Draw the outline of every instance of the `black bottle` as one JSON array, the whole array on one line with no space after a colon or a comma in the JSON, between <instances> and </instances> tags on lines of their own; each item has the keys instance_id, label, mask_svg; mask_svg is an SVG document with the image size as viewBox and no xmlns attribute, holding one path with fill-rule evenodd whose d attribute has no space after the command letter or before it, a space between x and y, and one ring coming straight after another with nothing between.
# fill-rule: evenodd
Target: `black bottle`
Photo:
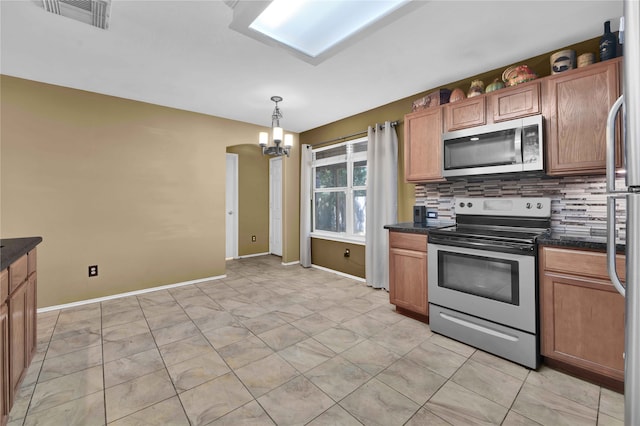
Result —
<instances>
[{"instance_id":1,"label":"black bottle","mask_svg":"<svg viewBox=\"0 0 640 426\"><path fill-rule=\"evenodd\" d=\"M610 30L610 21L604 21L604 33L601 38L599 43L600 59L602 61L608 60L616 57L617 41L615 36Z\"/></svg>"}]
</instances>

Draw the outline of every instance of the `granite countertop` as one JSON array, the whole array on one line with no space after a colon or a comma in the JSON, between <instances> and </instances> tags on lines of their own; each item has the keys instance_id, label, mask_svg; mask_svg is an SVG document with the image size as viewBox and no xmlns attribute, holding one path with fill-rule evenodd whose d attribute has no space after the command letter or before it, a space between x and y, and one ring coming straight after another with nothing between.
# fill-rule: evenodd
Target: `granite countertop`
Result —
<instances>
[{"instance_id":1,"label":"granite countertop","mask_svg":"<svg viewBox=\"0 0 640 426\"><path fill-rule=\"evenodd\" d=\"M436 220L434 221L429 221L425 224L409 222L386 225L383 227L391 231L400 232L422 234L428 234L429 229L434 229L455 224L451 221L442 221Z\"/></svg>"},{"instance_id":2,"label":"granite countertop","mask_svg":"<svg viewBox=\"0 0 640 426\"><path fill-rule=\"evenodd\" d=\"M606 251L606 236L600 235L594 235L589 232L581 232L569 231L551 230L550 232L539 237L537 241L539 245L548 245L561 246L571 248L577 248L599 250ZM616 245L616 252L621 253L625 253L625 244L618 241Z\"/></svg>"},{"instance_id":3,"label":"granite countertop","mask_svg":"<svg viewBox=\"0 0 640 426\"><path fill-rule=\"evenodd\" d=\"M27 238L22 238L0 239L0 270L4 270L23 255L25 254L37 246L42 241L42 237L25 237Z\"/></svg>"}]
</instances>

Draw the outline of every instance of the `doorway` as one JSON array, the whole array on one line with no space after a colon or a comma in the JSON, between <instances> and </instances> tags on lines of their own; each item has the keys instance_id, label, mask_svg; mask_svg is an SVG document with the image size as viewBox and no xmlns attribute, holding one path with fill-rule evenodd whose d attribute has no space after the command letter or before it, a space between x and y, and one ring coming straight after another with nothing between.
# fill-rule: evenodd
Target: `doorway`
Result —
<instances>
[{"instance_id":1,"label":"doorway","mask_svg":"<svg viewBox=\"0 0 640 426\"><path fill-rule=\"evenodd\" d=\"M226 259L233 259L238 257L238 154L226 153L226 176L225 199L225 203L226 247Z\"/></svg>"},{"instance_id":2,"label":"doorway","mask_svg":"<svg viewBox=\"0 0 640 426\"><path fill-rule=\"evenodd\" d=\"M271 254L282 256L282 157L270 158L269 173L269 186L270 190L269 201L269 249Z\"/></svg>"}]
</instances>

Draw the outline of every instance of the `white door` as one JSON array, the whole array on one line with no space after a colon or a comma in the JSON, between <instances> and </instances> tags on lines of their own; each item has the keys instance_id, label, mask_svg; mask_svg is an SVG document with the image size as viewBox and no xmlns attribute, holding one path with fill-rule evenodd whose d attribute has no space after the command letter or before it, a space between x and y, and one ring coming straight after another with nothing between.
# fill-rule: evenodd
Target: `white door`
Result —
<instances>
[{"instance_id":1,"label":"white door","mask_svg":"<svg viewBox=\"0 0 640 426\"><path fill-rule=\"evenodd\" d=\"M225 192L226 234L226 259L238 258L238 154L232 154L226 153L226 188Z\"/></svg>"},{"instance_id":2,"label":"white door","mask_svg":"<svg viewBox=\"0 0 640 426\"><path fill-rule=\"evenodd\" d=\"M269 185L270 189L270 234L269 238L270 246L270 252L275 255L282 256L282 156L270 159Z\"/></svg>"}]
</instances>

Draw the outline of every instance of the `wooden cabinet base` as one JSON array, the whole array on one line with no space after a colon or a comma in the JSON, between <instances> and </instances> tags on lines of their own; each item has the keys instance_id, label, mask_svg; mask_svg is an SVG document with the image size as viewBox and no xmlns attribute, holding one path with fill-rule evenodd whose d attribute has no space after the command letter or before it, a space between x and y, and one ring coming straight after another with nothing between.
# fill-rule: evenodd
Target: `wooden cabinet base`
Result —
<instances>
[{"instance_id":1,"label":"wooden cabinet base","mask_svg":"<svg viewBox=\"0 0 640 426\"><path fill-rule=\"evenodd\" d=\"M599 374L591 370L578 367L575 365L543 356L542 360L544 364L550 367L567 373L573 376L620 393L624 393L624 381L613 378L605 375Z\"/></svg>"},{"instance_id":2,"label":"wooden cabinet base","mask_svg":"<svg viewBox=\"0 0 640 426\"><path fill-rule=\"evenodd\" d=\"M396 312L403 315L411 318L428 324L429 322L429 317L430 316L421 314L396 306Z\"/></svg>"}]
</instances>

